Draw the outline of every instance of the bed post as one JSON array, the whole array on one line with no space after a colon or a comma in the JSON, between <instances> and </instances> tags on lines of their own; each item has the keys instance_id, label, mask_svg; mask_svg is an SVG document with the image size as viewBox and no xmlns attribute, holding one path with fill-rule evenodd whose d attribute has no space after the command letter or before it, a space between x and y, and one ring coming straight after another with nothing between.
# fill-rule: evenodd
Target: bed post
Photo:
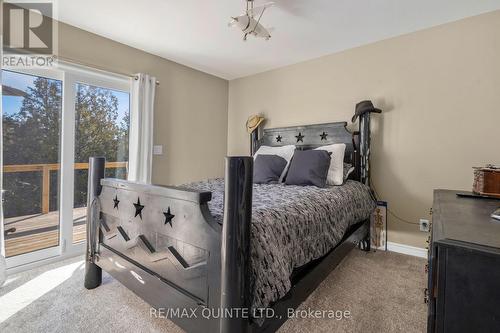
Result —
<instances>
[{"instance_id":1,"label":"bed post","mask_svg":"<svg viewBox=\"0 0 500 333\"><path fill-rule=\"evenodd\" d=\"M88 187L87 198L87 220L86 224L87 234L87 243L85 261L85 272L84 285L86 289L92 289L98 287L102 281L102 269L94 263L95 262L97 251L97 247L99 240L99 216L95 216L99 214L97 197L98 197L102 189L100 182L103 177L104 179L105 161L105 157L91 157L89 160Z\"/></svg>"},{"instance_id":2,"label":"bed post","mask_svg":"<svg viewBox=\"0 0 500 333\"><path fill-rule=\"evenodd\" d=\"M370 187L369 169L370 139L370 112L367 112L359 116L359 140L360 148L359 146L360 160L360 173L359 178L362 183ZM371 249L371 226L368 218L367 226L367 235L360 243L360 248L365 251L369 252Z\"/></svg>"},{"instance_id":3,"label":"bed post","mask_svg":"<svg viewBox=\"0 0 500 333\"><path fill-rule=\"evenodd\" d=\"M360 180L364 185L370 186L370 167L369 163L370 147L371 140L370 123L370 119L371 113L381 113L381 110L373 107L372 101L364 101L357 104L356 109L356 113L353 119L353 123L358 115L359 119L360 148L359 146L360 154ZM362 105L365 106L364 110ZM365 107L368 105L368 108Z\"/></svg>"},{"instance_id":4,"label":"bed post","mask_svg":"<svg viewBox=\"0 0 500 333\"><path fill-rule=\"evenodd\" d=\"M360 142L360 168L361 168L360 180L364 185L370 186L369 171L369 163L370 145L371 141L370 136L370 113L368 112L360 116L359 124Z\"/></svg>"},{"instance_id":5,"label":"bed post","mask_svg":"<svg viewBox=\"0 0 500 333\"><path fill-rule=\"evenodd\" d=\"M370 187L370 162L369 158L370 154L371 134L370 125L370 119L371 113L380 113L382 110L374 108L370 100L369 104L371 107L359 114L359 138L360 168L360 173L359 178L362 183ZM361 248L366 251L370 251L371 245L371 233L370 222L369 218L367 222L368 226L368 230L366 238L361 242ZM368 101L358 103L357 108L361 104Z\"/></svg>"},{"instance_id":6,"label":"bed post","mask_svg":"<svg viewBox=\"0 0 500 333\"><path fill-rule=\"evenodd\" d=\"M224 215L222 233L221 260L221 309L230 313L232 317L227 315L221 316L220 327L220 333L247 332L249 327L248 321L250 306L250 281L249 276L250 260L250 236L252 201L253 173L253 157L226 157ZM242 314L241 310L248 311L246 315Z\"/></svg>"},{"instance_id":7,"label":"bed post","mask_svg":"<svg viewBox=\"0 0 500 333\"><path fill-rule=\"evenodd\" d=\"M250 155L253 156L258 149L259 147L259 138L261 129L263 125L262 126L262 123L255 128L250 135Z\"/></svg>"},{"instance_id":8,"label":"bed post","mask_svg":"<svg viewBox=\"0 0 500 333\"><path fill-rule=\"evenodd\" d=\"M250 151L250 155L253 156L257 150L258 136L259 129L257 127L257 129L253 131L250 135L251 143Z\"/></svg>"}]
</instances>

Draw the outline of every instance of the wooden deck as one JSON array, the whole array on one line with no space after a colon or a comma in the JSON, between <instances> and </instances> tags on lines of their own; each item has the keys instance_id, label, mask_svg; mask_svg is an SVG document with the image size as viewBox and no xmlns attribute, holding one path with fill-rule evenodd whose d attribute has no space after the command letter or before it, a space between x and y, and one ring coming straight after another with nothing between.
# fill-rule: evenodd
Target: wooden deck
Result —
<instances>
[{"instance_id":1,"label":"wooden deck","mask_svg":"<svg viewBox=\"0 0 500 333\"><path fill-rule=\"evenodd\" d=\"M59 242L59 211L42 214L19 217L9 218L4 220L5 231L13 227L17 230L8 234L5 238L5 247L6 257L9 257L34 251L57 246ZM86 207L81 208L77 208L73 210L73 243L84 241L86 237L86 228L85 223Z\"/></svg>"}]
</instances>

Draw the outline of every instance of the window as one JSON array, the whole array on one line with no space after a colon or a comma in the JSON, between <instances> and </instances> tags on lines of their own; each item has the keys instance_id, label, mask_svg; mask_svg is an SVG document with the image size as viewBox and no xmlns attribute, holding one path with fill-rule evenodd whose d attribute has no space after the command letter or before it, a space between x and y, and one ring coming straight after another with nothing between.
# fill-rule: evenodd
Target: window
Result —
<instances>
[{"instance_id":1,"label":"window","mask_svg":"<svg viewBox=\"0 0 500 333\"><path fill-rule=\"evenodd\" d=\"M3 134L4 174L4 225L7 232L5 246L8 267L12 267L49 257L84 251L88 161L89 156L106 156L106 177L127 178L129 120L130 78L67 64L60 64L58 70L42 71L2 71Z\"/></svg>"},{"instance_id":2,"label":"window","mask_svg":"<svg viewBox=\"0 0 500 333\"><path fill-rule=\"evenodd\" d=\"M75 114L75 172L73 222L74 226L73 237L73 243L85 241L86 229L85 230L86 215L88 173L87 164L91 156L104 156L106 160L106 177L126 179L127 173L129 122L129 94L125 92L94 86L82 83L76 83Z\"/></svg>"}]
</instances>

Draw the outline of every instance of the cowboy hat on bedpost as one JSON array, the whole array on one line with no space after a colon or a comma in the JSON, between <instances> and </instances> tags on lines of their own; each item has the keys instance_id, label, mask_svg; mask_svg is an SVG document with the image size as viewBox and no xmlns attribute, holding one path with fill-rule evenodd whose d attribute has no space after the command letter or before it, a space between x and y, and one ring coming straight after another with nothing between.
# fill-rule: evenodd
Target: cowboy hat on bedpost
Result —
<instances>
[{"instance_id":1,"label":"cowboy hat on bedpost","mask_svg":"<svg viewBox=\"0 0 500 333\"><path fill-rule=\"evenodd\" d=\"M358 117L365 113L369 112L380 113L383 111L379 109L374 107L373 103L369 100L365 100L356 104L354 117L353 115L352 119L352 123L354 123Z\"/></svg>"},{"instance_id":2,"label":"cowboy hat on bedpost","mask_svg":"<svg viewBox=\"0 0 500 333\"><path fill-rule=\"evenodd\" d=\"M258 127L265 119L264 117L257 115L251 115L248 119L246 123L247 132L251 134L254 130L258 128Z\"/></svg>"}]
</instances>

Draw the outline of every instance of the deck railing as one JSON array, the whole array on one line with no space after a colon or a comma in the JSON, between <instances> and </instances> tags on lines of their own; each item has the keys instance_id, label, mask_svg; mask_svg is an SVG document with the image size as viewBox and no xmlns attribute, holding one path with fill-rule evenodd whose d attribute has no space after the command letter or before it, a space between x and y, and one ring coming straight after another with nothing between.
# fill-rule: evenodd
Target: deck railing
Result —
<instances>
[{"instance_id":1,"label":"deck railing","mask_svg":"<svg viewBox=\"0 0 500 333\"><path fill-rule=\"evenodd\" d=\"M31 172L42 172L42 213L45 214L49 213L50 195L50 172L55 171L60 169L60 163L55 163L53 164L36 164L14 165L4 165L3 170L4 173ZM119 168L128 168L128 162L106 162L105 169ZM88 163L74 163L74 170L88 170Z\"/></svg>"}]
</instances>

